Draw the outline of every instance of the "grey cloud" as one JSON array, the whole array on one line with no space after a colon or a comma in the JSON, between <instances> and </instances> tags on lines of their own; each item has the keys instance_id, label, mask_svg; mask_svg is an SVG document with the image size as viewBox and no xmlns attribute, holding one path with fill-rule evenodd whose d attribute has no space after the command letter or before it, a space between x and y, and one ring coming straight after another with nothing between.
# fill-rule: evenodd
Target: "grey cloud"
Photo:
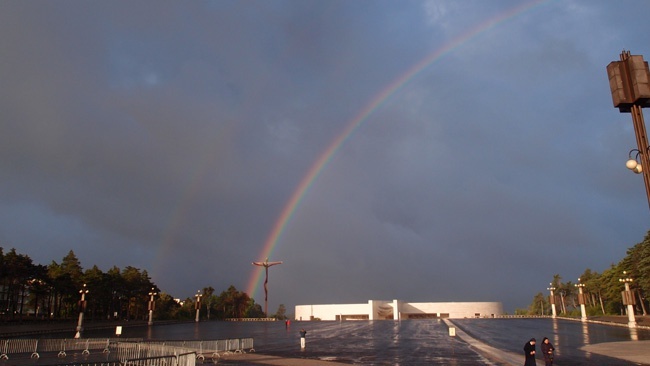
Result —
<instances>
[{"instance_id":1,"label":"grey cloud","mask_svg":"<svg viewBox=\"0 0 650 366\"><path fill-rule=\"evenodd\" d=\"M244 291L268 236L303 178L356 117L372 109L327 162L296 207L270 259L286 262L271 271L271 309L287 304L362 302L372 298L420 301L504 301L507 309L526 306L557 272L569 280L587 268L602 271L645 235L648 212L641 180L622 166L635 142L628 115L620 115L611 105L605 67L624 47L650 58L642 31L647 28L642 9L623 17L621 8L637 2L613 6L606 2L542 2L455 45L458 38L513 8L518 2L442 2L433 19L426 2L268 1L238 2L126 2L92 3L72 1L52 3L9 2L0 11L0 171L0 247L13 247L45 265L74 249L85 267L133 266L148 270L160 288L184 298L203 286L225 289L232 284ZM405 83L403 77L427 57L445 46L453 46ZM372 108L386 90L394 92Z\"/></svg>"}]
</instances>

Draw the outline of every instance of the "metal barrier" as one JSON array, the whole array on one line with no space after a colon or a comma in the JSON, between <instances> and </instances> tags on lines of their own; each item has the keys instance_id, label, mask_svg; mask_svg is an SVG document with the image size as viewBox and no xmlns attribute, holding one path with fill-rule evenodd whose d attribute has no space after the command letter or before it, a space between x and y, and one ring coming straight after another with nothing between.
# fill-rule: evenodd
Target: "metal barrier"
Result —
<instances>
[{"instance_id":1,"label":"metal barrier","mask_svg":"<svg viewBox=\"0 0 650 366\"><path fill-rule=\"evenodd\" d=\"M226 318L225 321L238 322L273 322L278 320L275 318Z\"/></svg>"},{"instance_id":2,"label":"metal barrier","mask_svg":"<svg viewBox=\"0 0 650 366\"><path fill-rule=\"evenodd\" d=\"M120 362L120 365L125 366L195 366L196 362L195 352L182 353L184 354L165 356L148 357L136 359L131 359L125 360Z\"/></svg>"},{"instance_id":3,"label":"metal barrier","mask_svg":"<svg viewBox=\"0 0 650 366\"><path fill-rule=\"evenodd\" d=\"M243 338L241 339L226 339L202 341L180 341L146 342L150 344L159 344L167 346L182 347L192 349L197 351L197 359L204 360L206 354L211 354L213 359L221 357L222 354L254 352L254 338Z\"/></svg>"},{"instance_id":4,"label":"metal barrier","mask_svg":"<svg viewBox=\"0 0 650 366\"><path fill-rule=\"evenodd\" d=\"M58 352L57 357L65 357L66 355L65 351L66 347L65 342L66 344L66 339L39 339L38 349L42 352Z\"/></svg>"},{"instance_id":5,"label":"metal barrier","mask_svg":"<svg viewBox=\"0 0 650 366\"><path fill-rule=\"evenodd\" d=\"M196 362L195 352L190 352L192 353L187 353L178 355L177 358L177 366L195 366Z\"/></svg>"},{"instance_id":6,"label":"metal barrier","mask_svg":"<svg viewBox=\"0 0 650 366\"><path fill-rule=\"evenodd\" d=\"M121 363L134 361L128 365L139 365L139 360L150 359L154 362L146 365L161 365L194 366L197 359L204 360L206 354L212 354L213 359L218 358L223 354L236 353L255 352L253 345L253 338L231 339L200 341L180 341L144 342L140 339L114 339L108 338L90 339L16 339L0 340L0 359L8 360L10 355L29 354L31 358L40 358L39 352L57 353L57 357L66 357L66 351L80 351L84 355L90 354L91 350L106 353L115 352L115 358ZM170 359L175 357L175 363L169 363ZM112 361L106 361L104 365L112 364ZM73 362L65 364L77 364Z\"/></svg>"},{"instance_id":7,"label":"metal barrier","mask_svg":"<svg viewBox=\"0 0 650 366\"><path fill-rule=\"evenodd\" d=\"M4 349L3 353L0 355L0 359L9 359L9 354L16 353L31 353L31 358L38 358L37 348L38 346L38 340L32 339L10 339L3 341L5 342Z\"/></svg>"},{"instance_id":8,"label":"metal barrier","mask_svg":"<svg viewBox=\"0 0 650 366\"><path fill-rule=\"evenodd\" d=\"M135 343L122 342L111 344L111 348L113 348L120 362L125 362L129 360L156 359L160 359L160 362L165 362L166 357L176 357L177 362L181 362L182 365L194 365L196 358L196 351L190 348L151 343ZM192 361L188 361L189 355L191 356Z\"/></svg>"},{"instance_id":9,"label":"metal barrier","mask_svg":"<svg viewBox=\"0 0 650 366\"><path fill-rule=\"evenodd\" d=\"M177 347L195 350L196 352L196 359L205 360L204 353L205 353L204 348L204 344L207 342L201 341L165 341L163 342L147 342L147 344L154 345L158 345L170 347Z\"/></svg>"},{"instance_id":10,"label":"metal barrier","mask_svg":"<svg viewBox=\"0 0 650 366\"><path fill-rule=\"evenodd\" d=\"M11 354L22 354L29 353L31 358L40 358L39 352L58 352L57 357L66 357L66 351L81 351L85 355L90 354L90 350L99 350L105 353L109 353L109 346L111 342L117 340L108 338L96 339L89 338L87 339L14 339L0 340L0 344L2 349L2 354L0 354L0 359L8 360ZM143 341L138 337L137 339L126 339L126 341Z\"/></svg>"},{"instance_id":11,"label":"metal barrier","mask_svg":"<svg viewBox=\"0 0 650 366\"><path fill-rule=\"evenodd\" d=\"M229 343L227 339L223 340L217 340L216 343L216 347L215 345L216 350L213 353L213 358L215 358L215 354L218 357L220 357L219 352L224 353L228 351L228 343Z\"/></svg>"},{"instance_id":12,"label":"metal barrier","mask_svg":"<svg viewBox=\"0 0 650 366\"><path fill-rule=\"evenodd\" d=\"M172 355L152 357L147 357L135 359L128 359L121 361L116 360L110 361L87 361L67 362L56 364L49 364L52 366L129 366L196 366L195 357L195 352L190 352L177 355Z\"/></svg>"},{"instance_id":13,"label":"metal barrier","mask_svg":"<svg viewBox=\"0 0 650 366\"><path fill-rule=\"evenodd\" d=\"M129 366L172 366L177 364L176 356L160 356L158 357L142 358L138 359L126 360L124 362L120 362L120 365Z\"/></svg>"},{"instance_id":14,"label":"metal barrier","mask_svg":"<svg viewBox=\"0 0 650 366\"><path fill-rule=\"evenodd\" d=\"M255 352L254 348L254 339L252 338L244 338L242 339L241 340L241 348L243 351L247 349L248 349L248 352Z\"/></svg>"}]
</instances>

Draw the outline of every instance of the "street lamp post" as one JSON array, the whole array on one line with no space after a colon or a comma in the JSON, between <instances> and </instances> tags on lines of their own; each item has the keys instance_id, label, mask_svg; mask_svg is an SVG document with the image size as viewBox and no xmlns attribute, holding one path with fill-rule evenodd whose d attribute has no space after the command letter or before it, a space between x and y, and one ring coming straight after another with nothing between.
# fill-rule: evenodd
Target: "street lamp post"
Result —
<instances>
[{"instance_id":1,"label":"street lamp post","mask_svg":"<svg viewBox=\"0 0 650 366\"><path fill-rule=\"evenodd\" d=\"M83 328L83 321L85 306L86 301L85 300L85 296L89 291L86 286L88 286L84 283L82 288L79 292L81 295L80 303L79 306L80 310L77 327L76 328L76 333L74 338L77 339L81 337L81 335Z\"/></svg>"},{"instance_id":2,"label":"street lamp post","mask_svg":"<svg viewBox=\"0 0 650 366\"><path fill-rule=\"evenodd\" d=\"M150 297L148 308L149 314L148 325L152 325L153 323L153 313L155 306L154 298L157 294L154 288L151 288L151 291L148 293Z\"/></svg>"},{"instance_id":3,"label":"street lamp post","mask_svg":"<svg viewBox=\"0 0 650 366\"><path fill-rule=\"evenodd\" d=\"M620 278L619 281L624 283L626 289L622 293L623 304L627 305L628 323L629 328L636 328L636 324L634 312L635 297L630 290L630 285L633 281L633 278L629 277L626 271L623 271L624 278Z\"/></svg>"},{"instance_id":4,"label":"street lamp post","mask_svg":"<svg viewBox=\"0 0 650 366\"><path fill-rule=\"evenodd\" d=\"M650 107L650 70L647 63L641 55L631 55L629 51L623 51L620 55L620 61L613 61L607 66L607 70L614 107L619 108L620 113L631 113L638 148L630 151L626 167L638 174L643 175L647 198L650 207L650 153L642 110L645 107ZM636 151L636 156L632 158L632 153Z\"/></svg>"},{"instance_id":5,"label":"street lamp post","mask_svg":"<svg viewBox=\"0 0 650 366\"><path fill-rule=\"evenodd\" d=\"M201 290L198 290L196 296L195 294L196 300L195 306L196 310L196 313L195 322L199 322L200 308L201 297L203 296L200 291Z\"/></svg>"},{"instance_id":6,"label":"street lamp post","mask_svg":"<svg viewBox=\"0 0 650 366\"><path fill-rule=\"evenodd\" d=\"M272 262L268 262L268 257L267 257L264 262L254 262L251 264L258 266L263 266L265 269L265 275L266 275L264 284L265 296L265 306L264 311L265 317L268 317L268 291L267 287L268 279L268 268L274 265L282 264L284 262L280 261Z\"/></svg>"},{"instance_id":7,"label":"street lamp post","mask_svg":"<svg viewBox=\"0 0 650 366\"><path fill-rule=\"evenodd\" d=\"M578 288L579 292L578 297L578 301L580 305L581 313L581 318L582 322L587 320L585 304L585 297L583 291L584 286L586 285L580 282L580 278L578 278L578 283L574 285Z\"/></svg>"},{"instance_id":8,"label":"street lamp post","mask_svg":"<svg viewBox=\"0 0 650 366\"><path fill-rule=\"evenodd\" d=\"M550 291L549 303L550 301L552 312L552 317L555 318L556 318L557 315L556 310L555 299L554 292L556 288L554 287L552 283L549 283L550 287L549 287L546 289Z\"/></svg>"}]
</instances>

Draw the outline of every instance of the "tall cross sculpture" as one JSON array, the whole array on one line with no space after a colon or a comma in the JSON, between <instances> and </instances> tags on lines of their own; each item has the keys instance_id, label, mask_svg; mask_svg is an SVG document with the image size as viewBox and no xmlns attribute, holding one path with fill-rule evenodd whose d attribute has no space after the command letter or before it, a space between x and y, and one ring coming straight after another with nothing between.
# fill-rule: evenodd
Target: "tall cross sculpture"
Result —
<instances>
[{"instance_id":1,"label":"tall cross sculpture","mask_svg":"<svg viewBox=\"0 0 650 366\"><path fill-rule=\"evenodd\" d=\"M282 264L283 262L282 261L270 262L268 261L268 257L267 257L264 262L252 262L253 265L266 267L265 268L265 280L264 284L265 298L265 307L264 312L266 317L268 317L268 291L267 287L268 279L268 268L274 265Z\"/></svg>"}]
</instances>

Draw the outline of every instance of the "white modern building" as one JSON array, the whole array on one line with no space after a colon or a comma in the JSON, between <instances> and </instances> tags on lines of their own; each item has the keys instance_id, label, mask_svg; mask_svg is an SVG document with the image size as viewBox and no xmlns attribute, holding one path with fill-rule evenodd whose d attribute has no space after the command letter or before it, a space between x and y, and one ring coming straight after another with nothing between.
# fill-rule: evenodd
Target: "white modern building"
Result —
<instances>
[{"instance_id":1,"label":"white modern building","mask_svg":"<svg viewBox=\"0 0 650 366\"><path fill-rule=\"evenodd\" d=\"M399 300L386 301L382 300L369 300L368 303L354 304L299 305L295 306L295 320L301 321L312 320L394 320L417 319L453 318L482 318L499 316L503 315L503 304L498 302L406 302Z\"/></svg>"}]
</instances>

